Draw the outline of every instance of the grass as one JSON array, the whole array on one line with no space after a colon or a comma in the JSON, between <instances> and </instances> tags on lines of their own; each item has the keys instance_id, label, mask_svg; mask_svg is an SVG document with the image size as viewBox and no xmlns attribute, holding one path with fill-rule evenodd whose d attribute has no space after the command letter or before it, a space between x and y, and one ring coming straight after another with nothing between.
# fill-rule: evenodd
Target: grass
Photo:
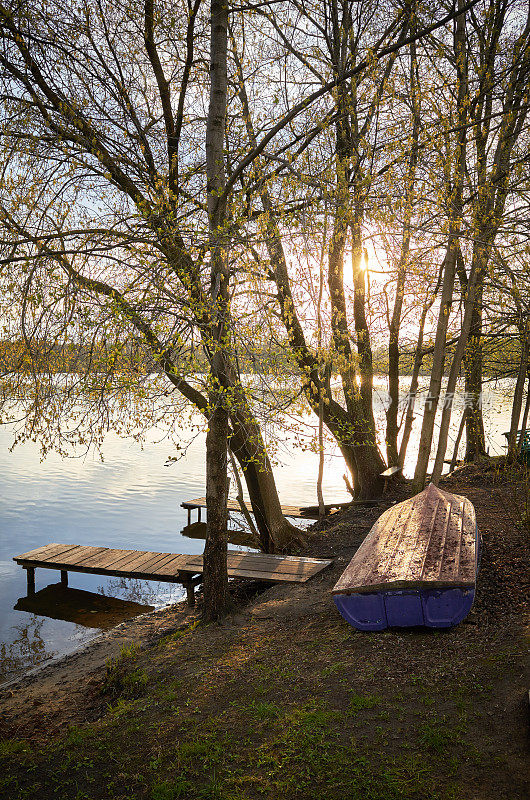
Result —
<instances>
[{"instance_id":1,"label":"grass","mask_svg":"<svg viewBox=\"0 0 530 800\"><path fill-rule=\"evenodd\" d=\"M138 655L138 645L134 644L122 647L119 655L114 659L109 660L106 665L106 671L102 689L102 693L120 701L138 697L145 694L149 677L145 669L133 668ZM119 704L113 708L120 708Z\"/></svg>"},{"instance_id":2,"label":"grass","mask_svg":"<svg viewBox=\"0 0 530 800\"><path fill-rule=\"evenodd\" d=\"M395 726L401 701L401 687L385 695L340 688L344 701L320 691L311 698L265 700L258 698L246 703L234 702L207 677L191 686L180 679L174 680L154 668L142 696L127 700L121 696L96 723L73 726L52 743L33 746L25 740L3 741L4 775L0 785L12 800L36 797L56 798L176 800L180 798L230 800L257 798L303 798L315 796L336 800L461 800L468 796L458 780L458 764L477 759L477 754L467 749L463 728L464 713L455 706L451 715L426 717L418 703L414 724L409 718ZM139 671L137 650L121 654L108 668L113 679L127 667L129 676ZM246 682L267 670L267 664L248 662L245 669ZM305 684L306 676L300 675L288 688L292 696ZM410 687L427 691L424 682L410 681ZM178 702L178 715L165 701ZM457 699L464 691L456 686L452 692ZM129 684L120 677L120 691ZM31 762L31 770L20 768ZM277 684L270 692L279 694ZM275 672L274 659L268 666ZM374 723L366 724L369 713ZM207 703L208 715L202 714ZM115 712L121 706L125 713Z\"/></svg>"},{"instance_id":3,"label":"grass","mask_svg":"<svg viewBox=\"0 0 530 800\"><path fill-rule=\"evenodd\" d=\"M434 718L419 725L422 711L418 713L416 736L410 723L403 747L395 747L395 715L386 712L399 704L398 698L348 691L348 704L326 703L324 696L292 702L253 700L245 705L216 701L205 719L194 720L194 710L200 707L195 691L180 686L158 684L152 675L146 687L147 695L127 702L125 717L116 714L113 706L98 723L74 726L54 742L33 747L26 741L11 740L3 743L4 775L0 786L12 800L35 797L123 800L135 797L150 800L174 800L178 798L232 800L255 798L304 798L314 796L354 800L442 800L467 797L455 783L455 763L466 758L466 744L458 728L460 717ZM165 707L164 696L178 697L183 718ZM372 713L377 724L373 730L364 725L364 713ZM27 764L31 753L32 770L21 770L21 761ZM128 654L122 659L137 671ZM201 690L211 689L205 681Z\"/></svg>"},{"instance_id":4,"label":"grass","mask_svg":"<svg viewBox=\"0 0 530 800\"><path fill-rule=\"evenodd\" d=\"M361 695L352 690L350 693L349 709L353 714L365 709L372 709L381 704L382 698L377 695Z\"/></svg>"},{"instance_id":5,"label":"grass","mask_svg":"<svg viewBox=\"0 0 530 800\"><path fill-rule=\"evenodd\" d=\"M308 647L292 642L290 667L286 659L283 639L268 633L256 656L249 642L242 646L236 634L204 653L200 644L191 638L182 653L186 674L181 674L174 651L162 646L143 653L138 647L126 648L107 665L102 684L103 696L112 700L98 721L75 725L48 743L6 738L0 747L3 766L0 779L0 794L13 800L40 797L44 800L164 800L216 798L220 800L258 800L262 798L294 800L316 797L334 800L459 800L470 797L464 771L493 769L477 741L467 733L484 693L494 694L499 668L518 659L518 649L506 647L481 660L480 683L475 674L481 647L470 661L472 669L467 675L449 656L438 672L425 670L421 662L398 681L374 677L373 670L362 671L363 660L376 658L382 639L365 638L364 652L328 630L320 637L339 646L343 658L323 670L316 659L303 657ZM349 661L349 674L356 674L354 689L341 665ZM238 673L227 669L235 659ZM414 646L405 639L400 646ZM431 710L443 706L443 714Z\"/></svg>"},{"instance_id":6,"label":"grass","mask_svg":"<svg viewBox=\"0 0 530 800\"><path fill-rule=\"evenodd\" d=\"M278 719L281 715L281 709L277 704L265 701L253 701L248 707L248 711L252 716L261 721L265 720Z\"/></svg>"}]
</instances>

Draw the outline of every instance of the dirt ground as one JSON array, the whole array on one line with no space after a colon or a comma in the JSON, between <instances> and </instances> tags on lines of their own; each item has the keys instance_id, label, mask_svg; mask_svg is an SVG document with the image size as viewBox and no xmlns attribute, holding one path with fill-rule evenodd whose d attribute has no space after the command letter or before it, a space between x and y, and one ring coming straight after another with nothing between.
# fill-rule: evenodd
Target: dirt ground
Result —
<instances>
[{"instance_id":1,"label":"dirt ground","mask_svg":"<svg viewBox=\"0 0 530 800\"><path fill-rule=\"evenodd\" d=\"M473 503L484 542L475 606L465 623L446 631L407 630L361 633L346 625L331 603L331 589L384 506L350 508L323 521L311 535L306 554L333 559L333 566L305 584L264 586L244 584L232 614L220 624L200 625L199 615L180 605L122 624L79 652L7 687L0 695L3 770L0 786L6 797L81 798L220 798L289 797L372 798L452 798L510 800L528 797L528 690L530 686L525 629L528 597L529 531L520 523L520 489L506 484L490 469L463 468L444 480L441 488L467 496ZM388 495L388 505L408 495L404 484Z\"/></svg>"}]
</instances>

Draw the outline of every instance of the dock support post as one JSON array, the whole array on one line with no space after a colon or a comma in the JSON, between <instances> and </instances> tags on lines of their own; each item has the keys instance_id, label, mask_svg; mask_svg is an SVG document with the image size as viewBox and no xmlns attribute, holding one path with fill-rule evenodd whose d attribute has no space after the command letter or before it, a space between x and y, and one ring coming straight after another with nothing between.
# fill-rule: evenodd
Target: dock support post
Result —
<instances>
[{"instance_id":1,"label":"dock support post","mask_svg":"<svg viewBox=\"0 0 530 800\"><path fill-rule=\"evenodd\" d=\"M64 587L68 587L68 572L65 570L61 570L61 585Z\"/></svg>"},{"instance_id":2,"label":"dock support post","mask_svg":"<svg viewBox=\"0 0 530 800\"><path fill-rule=\"evenodd\" d=\"M27 574L27 595L30 596L35 594L35 567L25 567Z\"/></svg>"},{"instance_id":3,"label":"dock support post","mask_svg":"<svg viewBox=\"0 0 530 800\"><path fill-rule=\"evenodd\" d=\"M187 521L188 527L191 523L191 508L188 507L187 512Z\"/></svg>"},{"instance_id":4,"label":"dock support post","mask_svg":"<svg viewBox=\"0 0 530 800\"><path fill-rule=\"evenodd\" d=\"M189 607L195 607L195 594L194 590L195 586L199 581L191 575L185 573L179 572L177 575L177 580L182 584L186 591L187 599L187 603Z\"/></svg>"},{"instance_id":5,"label":"dock support post","mask_svg":"<svg viewBox=\"0 0 530 800\"><path fill-rule=\"evenodd\" d=\"M202 510L199 506L198 511L198 522L201 522Z\"/></svg>"},{"instance_id":6,"label":"dock support post","mask_svg":"<svg viewBox=\"0 0 530 800\"><path fill-rule=\"evenodd\" d=\"M194 586L193 582L189 581L184 584L185 589L187 594L187 602L188 606L193 607L195 606L195 599Z\"/></svg>"}]
</instances>

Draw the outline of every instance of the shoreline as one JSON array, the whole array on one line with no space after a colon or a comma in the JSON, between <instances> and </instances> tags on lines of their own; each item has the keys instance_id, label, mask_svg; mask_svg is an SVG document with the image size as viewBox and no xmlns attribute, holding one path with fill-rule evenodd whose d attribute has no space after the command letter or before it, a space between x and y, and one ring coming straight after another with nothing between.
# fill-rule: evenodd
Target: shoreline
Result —
<instances>
[{"instance_id":1,"label":"shoreline","mask_svg":"<svg viewBox=\"0 0 530 800\"><path fill-rule=\"evenodd\" d=\"M124 642L135 639L127 634L131 631L143 629L143 623L155 615L164 613L185 605L185 601L178 601L177 603L165 605L134 617L129 618L106 630L101 629L91 638L83 642L70 651L53 656L41 663L25 670L19 674L0 683L0 694L16 685L39 677L40 673L48 669L56 668L69 659L84 653L108 640L119 638L123 635Z\"/></svg>"}]
</instances>

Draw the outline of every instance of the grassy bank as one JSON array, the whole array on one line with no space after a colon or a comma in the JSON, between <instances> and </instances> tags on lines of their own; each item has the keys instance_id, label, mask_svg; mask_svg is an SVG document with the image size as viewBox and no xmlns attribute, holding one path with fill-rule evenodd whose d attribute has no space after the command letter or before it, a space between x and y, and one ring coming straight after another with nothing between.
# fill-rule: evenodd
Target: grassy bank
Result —
<instances>
[{"instance_id":1,"label":"grassy bank","mask_svg":"<svg viewBox=\"0 0 530 800\"><path fill-rule=\"evenodd\" d=\"M121 799L172 800L176 798L331 798L355 800L391 800L399 798L525 798L525 731L527 720L523 619L524 529L507 513L506 496L489 477L464 476L447 487L468 495L475 504L484 539L484 554L477 602L469 622L449 631L390 631L368 634L356 632L339 617L330 600L330 589L379 512L355 510L327 522L308 547L311 553L334 558L333 568L305 585L272 587L241 606L221 625L204 626L191 616L176 631L127 646L103 668L87 674L74 710L66 692L51 713L37 686L23 697L30 707L22 709L11 696L1 748L3 765L0 780L2 796L15 798Z\"/></svg>"}]
</instances>

